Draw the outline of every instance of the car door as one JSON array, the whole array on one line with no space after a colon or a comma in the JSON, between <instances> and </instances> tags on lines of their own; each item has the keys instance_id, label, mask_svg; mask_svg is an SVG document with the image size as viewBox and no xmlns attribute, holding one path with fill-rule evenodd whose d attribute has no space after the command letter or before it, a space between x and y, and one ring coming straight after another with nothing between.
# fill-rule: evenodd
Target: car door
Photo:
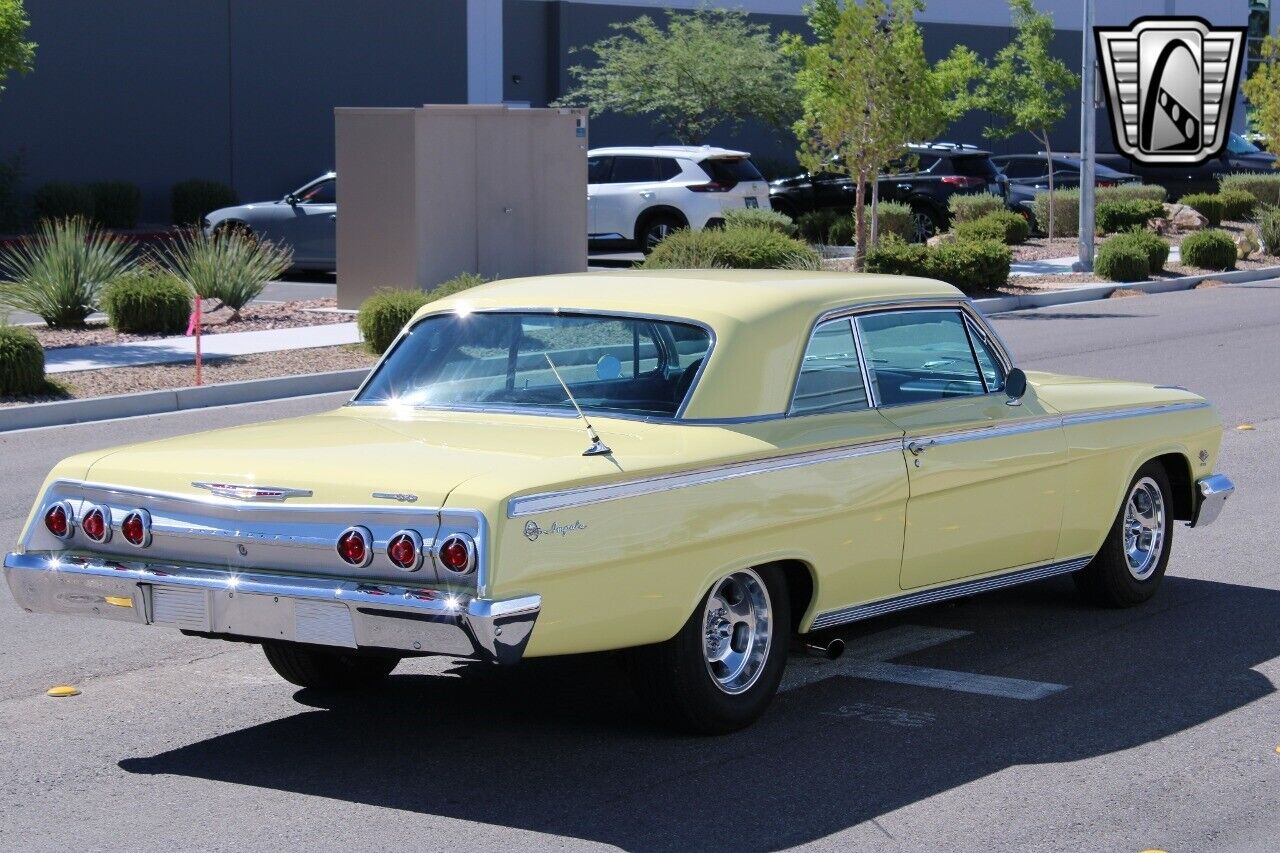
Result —
<instances>
[{"instance_id":1,"label":"car door","mask_svg":"<svg viewBox=\"0 0 1280 853\"><path fill-rule=\"evenodd\" d=\"M601 188L608 182L613 162L613 156L588 156L588 182L587 191L588 213L588 232L589 238L599 239L602 232L597 223Z\"/></svg>"},{"instance_id":2,"label":"car door","mask_svg":"<svg viewBox=\"0 0 1280 853\"><path fill-rule=\"evenodd\" d=\"M873 396L884 416L904 431L904 453L910 485L900 587L910 589L1048 561L1056 554L1065 499L1067 447L1059 416L1029 390L1018 405L1009 405L1003 390L1007 366L986 327L959 308L922 308L866 314L857 319L860 341L869 371Z\"/></svg>"},{"instance_id":3,"label":"car door","mask_svg":"<svg viewBox=\"0 0 1280 853\"><path fill-rule=\"evenodd\" d=\"M283 239L293 249L295 264L316 265L332 264L336 256L336 227L337 211L335 178L326 178L305 186L293 194L293 200L281 225Z\"/></svg>"},{"instance_id":4,"label":"car door","mask_svg":"<svg viewBox=\"0 0 1280 853\"><path fill-rule=\"evenodd\" d=\"M602 239L634 239L636 230L637 220L641 212L652 205L656 195L654 184L660 180L658 158L647 156L630 156L618 155L614 157L609 180L595 187L592 192L596 202L595 229Z\"/></svg>"}]
</instances>

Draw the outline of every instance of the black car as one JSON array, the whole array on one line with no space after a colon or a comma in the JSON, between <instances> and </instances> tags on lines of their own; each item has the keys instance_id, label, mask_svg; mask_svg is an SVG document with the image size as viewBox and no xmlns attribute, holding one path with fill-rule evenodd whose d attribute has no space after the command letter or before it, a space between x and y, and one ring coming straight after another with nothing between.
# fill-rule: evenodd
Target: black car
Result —
<instances>
[{"instance_id":1,"label":"black car","mask_svg":"<svg viewBox=\"0 0 1280 853\"><path fill-rule=\"evenodd\" d=\"M1036 195L1048 189L1048 172L1049 156L1041 154L998 155L991 157L992 161L1008 180L1008 207L1022 213L1027 213ZM1074 188L1080 185L1081 162L1079 158L1065 155L1053 155L1054 188ZM1095 185L1101 187L1115 186L1141 182L1137 175L1125 173L1101 164L1095 164Z\"/></svg>"},{"instance_id":2,"label":"black car","mask_svg":"<svg viewBox=\"0 0 1280 853\"><path fill-rule=\"evenodd\" d=\"M878 177L880 200L901 202L910 205L914 214L916 239L923 240L946 229L949 224L948 201L953 194L992 193L1004 197L1007 193L1005 179L992 163L990 152L972 146L947 143L908 145L900 159L891 165L892 172ZM847 174L807 173L773 181L770 186L770 201L773 209L794 218L808 212L821 209L853 210L856 186Z\"/></svg>"},{"instance_id":3,"label":"black car","mask_svg":"<svg viewBox=\"0 0 1280 853\"><path fill-rule=\"evenodd\" d=\"M1235 172L1274 173L1277 156L1258 147L1239 134L1230 133L1226 147L1222 155L1195 166L1158 166L1143 164L1122 154L1096 154L1098 163L1136 175L1145 183L1162 185L1167 189L1170 200L1175 200L1186 194L1203 192L1216 193L1219 188L1219 176Z\"/></svg>"}]
</instances>

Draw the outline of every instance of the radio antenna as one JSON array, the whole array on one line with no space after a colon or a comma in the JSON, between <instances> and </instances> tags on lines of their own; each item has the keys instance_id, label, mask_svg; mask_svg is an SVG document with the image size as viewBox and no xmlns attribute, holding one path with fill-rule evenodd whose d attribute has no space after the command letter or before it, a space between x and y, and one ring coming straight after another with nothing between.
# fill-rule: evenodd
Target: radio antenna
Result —
<instances>
[{"instance_id":1,"label":"radio antenna","mask_svg":"<svg viewBox=\"0 0 1280 853\"><path fill-rule=\"evenodd\" d=\"M555 376L578 415L583 421L592 445L582 452L582 456L611 455L613 451L600 438L577 402L574 396L560 374L549 353L544 351L544 355Z\"/></svg>"}]
</instances>

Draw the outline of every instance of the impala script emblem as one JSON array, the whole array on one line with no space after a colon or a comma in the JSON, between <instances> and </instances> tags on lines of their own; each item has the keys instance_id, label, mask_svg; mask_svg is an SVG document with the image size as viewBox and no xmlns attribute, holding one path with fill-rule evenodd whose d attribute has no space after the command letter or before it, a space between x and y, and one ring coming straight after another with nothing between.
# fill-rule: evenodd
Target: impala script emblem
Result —
<instances>
[{"instance_id":1,"label":"impala script emblem","mask_svg":"<svg viewBox=\"0 0 1280 853\"><path fill-rule=\"evenodd\" d=\"M553 534L564 536L576 531L585 530L587 526L582 521L578 520L566 525L554 522L547 528L542 528L534 521L530 520L524 527L524 535L531 541L537 541L541 536Z\"/></svg>"},{"instance_id":2,"label":"impala script emblem","mask_svg":"<svg viewBox=\"0 0 1280 853\"><path fill-rule=\"evenodd\" d=\"M1192 165L1220 155L1226 144L1237 87L1245 27L1214 27L1199 17L1140 18L1129 27L1095 27L1099 61L1103 73L1115 144L1119 150L1144 164L1162 166Z\"/></svg>"},{"instance_id":3,"label":"impala script emblem","mask_svg":"<svg viewBox=\"0 0 1280 853\"><path fill-rule=\"evenodd\" d=\"M242 500L281 501L291 497L311 497L313 492L309 490L284 487L231 484L207 482L191 482L192 487L208 490L217 496Z\"/></svg>"}]
</instances>

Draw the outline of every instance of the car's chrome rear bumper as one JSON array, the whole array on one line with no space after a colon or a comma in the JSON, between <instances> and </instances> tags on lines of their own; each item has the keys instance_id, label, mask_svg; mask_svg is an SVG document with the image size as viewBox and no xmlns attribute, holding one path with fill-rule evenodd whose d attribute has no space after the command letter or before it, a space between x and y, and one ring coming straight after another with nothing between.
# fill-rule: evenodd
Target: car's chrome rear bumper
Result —
<instances>
[{"instance_id":1,"label":"car's chrome rear bumper","mask_svg":"<svg viewBox=\"0 0 1280 853\"><path fill-rule=\"evenodd\" d=\"M1194 527L1202 527L1211 523L1217 518L1228 497L1234 492L1234 483L1224 475L1216 473L1197 480L1196 508L1189 526Z\"/></svg>"},{"instance_id":2,"label":"car's chrome rear bumper","mask_svg":"<svg viewBox=\"0 0 1280 853\"><path fill-rule=\"evenodd\" d=\"M431 590L323 578L221 571L188 567L105 561L86 557L12 553L4 558L5 577L18 604L28 611L72 614L171 627L202 633L239 638L273 639L350 648L367 648L474 658L507 664L520 661L540 610L540 595L496 601Z\"/></svg>"}]
</instances>

